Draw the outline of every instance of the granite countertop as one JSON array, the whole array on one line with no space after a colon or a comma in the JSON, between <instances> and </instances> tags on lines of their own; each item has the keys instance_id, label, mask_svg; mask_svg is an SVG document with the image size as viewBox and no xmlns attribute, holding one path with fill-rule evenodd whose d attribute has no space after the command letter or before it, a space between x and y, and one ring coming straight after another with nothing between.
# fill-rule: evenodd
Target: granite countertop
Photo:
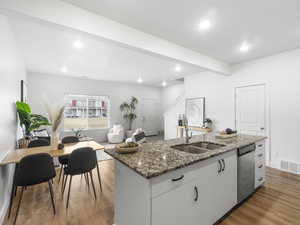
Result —
<instances>
[{"instance_id":1,"label":"granite countertop","mask_svg":"<svg viewBox=\"0 0 300 225\"><path fill-rule=\"evenodd\" d=\"M205 135L201 135L193 136L189 143L193 143L201 141L206 141L213 142L225 145L226 146L214 150L210 150L201 154L193 154L180 151L171 148L171 146L184 143L184 138L180 138L163 141L162 140L153 142L143 143L139 151L131 154L120 154L116 152L114 148L105 149L105 152L114 158L132 169L139 174L148 179L155 177L176 169L182 168L187 166L220 154L231 151L243 146L265 139L266 137L261 136L239 135L236 137L228 139L217 139L214 135L209 134Z\"/></svg>"}]
</instances>

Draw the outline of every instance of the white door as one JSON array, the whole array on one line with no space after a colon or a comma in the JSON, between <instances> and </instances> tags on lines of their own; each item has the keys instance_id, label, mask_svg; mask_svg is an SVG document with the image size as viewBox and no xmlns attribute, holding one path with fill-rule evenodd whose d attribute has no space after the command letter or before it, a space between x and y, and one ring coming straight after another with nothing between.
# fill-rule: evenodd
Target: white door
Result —
<instances>
[{"instance_id":1,"label":"white door","mask_svg":"<svg viewBox=\"0 0 300 225\"><path fill-rule=\"evenodd\" d=\"M266 135L265 120L265 85L252 85L254 86L239 87L235 89L235 99L236 105L235 103L236 121L236 128L239 133L254 135Z\"/></svg>"},{"instance_id":2,"label":"white door","mask_svg":"<svg viewBox=\"0 0 300 225\"><path fill-rule=\"evenodd\" d=\"M142 128L145 132L146 136L155 135L157 135L159 130L161 126L162 119L160 118L161 112L160 104L157 100L153 99L142 99L141 106L141 118Z\"/></svg>"}]
</instances>

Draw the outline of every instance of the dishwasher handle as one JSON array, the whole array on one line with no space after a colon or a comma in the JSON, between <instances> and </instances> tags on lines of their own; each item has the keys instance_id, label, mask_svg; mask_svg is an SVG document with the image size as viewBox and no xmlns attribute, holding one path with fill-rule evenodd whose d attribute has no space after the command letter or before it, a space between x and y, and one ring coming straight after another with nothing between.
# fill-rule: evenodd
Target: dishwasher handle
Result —
<instances>
[{"instance_id":1,"label":"dishwasher handle","mask_svg":"<svg viewBox=\"0 0 300 225\"><path fill-rule=\"evenodd\" d=\"M238 148L238 156L240 156L250 153L250 152L255 151L256 147L256 146L255 144L251 144L249 145L248 145Z\"/></svg>"}]
</instances>

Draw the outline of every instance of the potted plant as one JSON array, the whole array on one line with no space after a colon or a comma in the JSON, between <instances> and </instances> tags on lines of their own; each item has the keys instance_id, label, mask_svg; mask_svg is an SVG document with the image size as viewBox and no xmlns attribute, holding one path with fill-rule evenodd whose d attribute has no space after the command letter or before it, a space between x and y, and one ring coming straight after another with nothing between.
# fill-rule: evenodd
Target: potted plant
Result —
<instances>
[{"instance_id":1,"label":"potted plant","mask_svg":"<svg viewBox=\"0 0 300 225\"><path fill-rule=\"evenodd\" d=\"M82 136L82 131L85 129L72 129L72 131L76 137L81 138Z\"/></svg>"},{"instance_id":2,"label":"potted plant","mask_svg":"<svg viewBox=\"0 0 300 225\"><path fill-rule=\"evenodd\" d=\"M42 126L46 126L51 125L46 117L37 114L33 114L29 105L28 104L23 102L17 101L16 104L16 109L19 117L20 123L21 128L22 128L24 139L30 139L31 135L31 131L39 129Z\"/></svg>"},{"instance_id":3,"label":"potted plant","mask_svg":"<svg viewBox=\"0 0 300 225\"><path fill-rule=\"evenodd\" d=\"M129 125L129 130L126 131L126 135L127 137L131 137L133 133L132 126L133 122L137 117L136 110L136 106L138 103L138 99L135 97L131 97L131 98L130 102L124 102L120 105L120 109L123 115L123 118L128 121Z\"/></svg>"}]
</instances>

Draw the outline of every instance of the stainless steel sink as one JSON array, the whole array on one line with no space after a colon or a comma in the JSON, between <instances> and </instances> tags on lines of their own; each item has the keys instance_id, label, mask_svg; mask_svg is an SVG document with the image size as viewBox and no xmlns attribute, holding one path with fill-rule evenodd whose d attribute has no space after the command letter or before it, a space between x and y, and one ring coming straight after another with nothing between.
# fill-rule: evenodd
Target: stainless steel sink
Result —
<instances>
[{"instance_id":1,"label":"stainless steel sink","mask_svg":"<svg viewBox=\"0 0 300 225\"><path fill-rule=\"evenodd\" d=\"M221 144L211 142L207 142L203 141L201 142L193 143L190 145L195 146L201 148L207 149L210 150L215 150L219 148L226 146Z\"/></svg>"},{"instance_id":2,"label":"stainless steel sink","mask_svg":"<svg viewBox=\"0 0 300 225\"><path fill-rule=\"evenodd\" d=\"M196 154L201 154L206 152L209 150L199 148L194 146L190 144L183 144L179 145L171 146L173 148L177 150L189 153Z\"/></svg>"},{"instance_id":3,"label":"stainless steel sink","mask_svg":"<svg viewBox=\"0 0 300 225\"><path fill-rule=\"evenodd\" d=\"M183 144L171 146L173 148L177 150L189 153L196 154L200 154L205 153L211 150L215 150L219 148L226 146L221 144L211 142L207 142L203 141L201 142L194 143L188 144Z\"/></svg>"}]
</instances>

